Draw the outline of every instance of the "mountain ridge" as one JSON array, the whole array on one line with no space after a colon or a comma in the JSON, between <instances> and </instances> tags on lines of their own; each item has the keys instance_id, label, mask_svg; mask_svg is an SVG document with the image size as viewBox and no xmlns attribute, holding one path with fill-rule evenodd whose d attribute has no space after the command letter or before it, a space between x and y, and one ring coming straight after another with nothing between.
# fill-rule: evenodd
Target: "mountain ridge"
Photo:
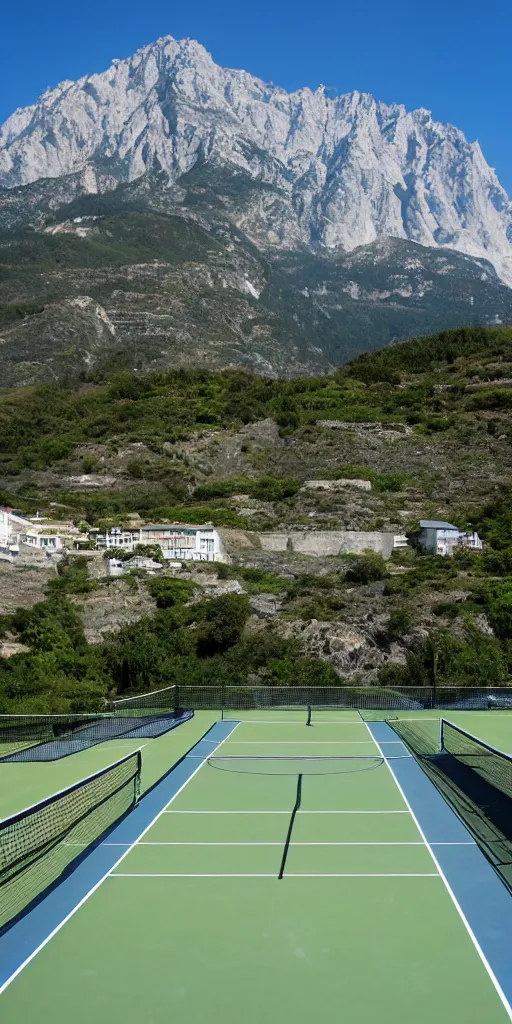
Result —
<instances>
[{"instance_id":1,"label":"mountain ridge","mask_svg":"<svg viewBox=\"0 0 512 1024\"><path fill-rule=\"evenodd\" d=\"M347 253L312 254L305 250L261 251L229 219L236 200L193 185L178 204L170 200L170 192L142 179L102 195L86 195L43 215L37 229L0 233L0 375L4 387L56 381L69 384L91 376L101 378L116 368L159 369L188 365L215 367L244 366L270 377L291 377L307 373L325 373L359 353L420 333L479 323L498 324L512 321L512 291L499 280L491 264L447 249L432 249L401 239L381 239ZM19 217L27 212L21 198Z\"/></svg>"},{"instance_id":2,"label":"mountain ridge","mask_svg":"<svg viewBox=\"0 0 512 1024\"><path fill-rule=\"evenodd\" d=\"M63 83L46 91L33 106L16 110L0 130L0 185L8 189L42 179L81 174L81 192L100 193L143 176L156 160L174 185L188 173L206 166L208 172L228 168L268 187L267 194L252 197L238 226L260 246L271 249L306 249L310 251L348 251L387 235L489 259L504 282L512 285L512 204L483 156L479 143L469 143L457 128L434 121L426 109L409 112L401 104L385 105L368 94L353 92L331 99L322 86L313 93L308 87L291 93L240 70L220 68L195 40L176 41L169 35L112 64L106 72Z\"/></svg>"}]
</instances>

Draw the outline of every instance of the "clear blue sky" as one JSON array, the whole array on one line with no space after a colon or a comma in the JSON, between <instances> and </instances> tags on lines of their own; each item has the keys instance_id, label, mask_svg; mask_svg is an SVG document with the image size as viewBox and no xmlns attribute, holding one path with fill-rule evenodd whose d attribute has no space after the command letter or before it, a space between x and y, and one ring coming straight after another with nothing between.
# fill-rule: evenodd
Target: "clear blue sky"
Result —
<instances>
[{"instance_id":1,"label":"clear blue sky","mask_svg":"<svg viewBox=\"0 0 512 1024\"><path fill-rule=\"evenodd\" d=\"M412 0L331 0L330 4L297 0L195 0L177 5L161 0L94 0L79 4L66 0L6 2L2 10L0 44L0 123L17 107L32 103L47 86L105 69L113 57L122 58L162 35L197 38L211 53L218 64L239 67L290 90L306 85L315 88L321 82L343 92L355 89L370 92L385 102L402 102L410 109L420 106L431 109L436 119L452 122L464 131L470 140L479 139L488 162L495 167L502 183L512 196L512 78L511 74L512 0L430 0L429 4Z\"/></svg>"}]
</instances>

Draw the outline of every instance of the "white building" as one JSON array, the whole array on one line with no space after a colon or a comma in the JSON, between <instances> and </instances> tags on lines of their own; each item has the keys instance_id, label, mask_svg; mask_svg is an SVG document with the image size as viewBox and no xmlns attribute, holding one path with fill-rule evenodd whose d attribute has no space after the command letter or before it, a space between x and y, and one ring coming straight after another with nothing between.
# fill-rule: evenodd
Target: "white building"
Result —
<instances>
[{"instance_id":1,"label":"white building","mask_svg":"<svg viewBox=\"0 0 512 1024\"><path fill-rule=\"evenodd\" d=\"M3 555L14 556L19 553L19 539L20 533L26 524L25 520L14 514L13 510L5 508L0 508L0 551Z\"/></svg>"},{"instance_id":2,"label":"white building","mask_svg":"<svg viewBox=\"0 0 512 1024\"><path fill-rule=\"evenodd\" d=\"M138 545L158 545L165 559L179 562L188 560L199 561L227 561L227 556L218 531L211 525L196 526L177 524L148 524L150 525L115 527L96 537L96 548L111 550L119 549L130 552L134 551Z\"/></svg>"},{"instance_id":3,"label":"white building","mask_svg":"<svg viewBox=\"0 0 512 1024\"><path fill-rule=\"evenodd\" d=\"M140 528L122 527L114 527L110 530L107 530L104 534L98 533L95 540L95 547L100 549L111 550L117 549L131 552L138 544L142 543L140 536Z\"/></svg>"},{"instance_id":4,"label":"white building","mask_svg":"<svg viewBox=\"0 0 512 1024\"><path fill-rule=\"evenodd\" d=\"M429 520L420 520L420 526L419 543L425 552L429 554L452 557L457 548L463 547L480 552L483 548L483 544L476 531L470 534L460 530L452 524L443 521Z\"/></svg>"},{"instance_id":5,"label":"white building","mask_svg":"<svg viewBox=\"0 0 512 1024\"><path fill-rule=\"evenodd\" d=\"M68 547L72 547L75 540L81 536L79 529L70 522L52 522L38 515L31 518L27 518L17 515L12 509L0 508L0 554L12 558L16 557L21 554L28 555L32 552L45 553L61 553Z\"/></svg>"}]
</instances>

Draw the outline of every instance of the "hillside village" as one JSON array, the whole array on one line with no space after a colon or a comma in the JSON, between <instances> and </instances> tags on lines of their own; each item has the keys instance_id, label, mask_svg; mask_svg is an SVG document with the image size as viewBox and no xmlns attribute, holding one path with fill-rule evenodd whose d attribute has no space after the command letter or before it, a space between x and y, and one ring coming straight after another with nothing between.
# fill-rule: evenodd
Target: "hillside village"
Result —
<instances>
[{"instance_id":1,"label":"hillside village","mask_svg":"<svg viewBox=\"0 0 512 1024\"><path fill-rule=\"evenodd\" d=\"M60 711L98 707L98 694L134 692L173 678L207 680L223 675L239 684L308 680L397 686L422 677L430 685L433 671L458 684L509 680L508 516L512 463L509 381L512 377L512 331L494 327L420 339L361 358L329 377L275 382L240 371L114 375L108 382L90 382L77 389L43 387L1 393L0 518L0 700L7 707ZM70 629L76 654L69 650Z\"/></svg>"},{"instance_id":2,"label":"hillside village","mask_svg":"<svg viewBox=\"0 0 512 1024\"><path fill-rule=\"evenodd\" d=\"M133 555L133 559L124 561L125 568L154 569L167 563L196 562L231 562L228 546L236 550L237 530L230 530L230 544L226 547L222 530L214 528L213 524L194 525L177 523L147 524L135 513L125 525L107 528L102 532L83 523L81 527L72 522L56 522L40 515L27 518L12 509L0 507L0 560L37 564L43 558L58 561L71 552L94 550L104 552L109 568L117 570L121 564L115 555L121 552ZM459 549L482 551L483 545L476 531L466 532L449 523L438 520L420 520L418 531L410 536L383 531L308 531L286 530L250 535L246 530L244 537L263 552L294 553L312 556L336 556L374 551L389 560L393 551L412 545L425 554L451 556ZM145 563L142 549L152 548L157 560L148 556ZM370 481L355 481L356 486L366 483L371 491ZM324 482L308 481L309 486Z\"/></svg>"}]
</instances>

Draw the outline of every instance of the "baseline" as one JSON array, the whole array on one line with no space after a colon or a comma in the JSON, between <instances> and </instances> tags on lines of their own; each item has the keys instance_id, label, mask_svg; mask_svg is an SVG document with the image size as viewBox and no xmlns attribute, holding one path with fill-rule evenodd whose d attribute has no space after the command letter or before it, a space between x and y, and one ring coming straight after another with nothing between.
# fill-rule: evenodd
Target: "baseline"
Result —
<instances>
[{"instance_id":1,"label":"baseline","mask_svg":"<svg viewBox=\"0 0 512 1024\"><path fill-rule=\"evenodd\" d=\"M276 873L271 874L251 873L130 873L116 872L110 877L115 878L236 878L271 878L281 880ZM439 872L419 873L400 873L378 872L354 873L303 873L285 872L283 878L394 878L422 878L426 877L441 878Z\"/></svg>"}]
</instances>

